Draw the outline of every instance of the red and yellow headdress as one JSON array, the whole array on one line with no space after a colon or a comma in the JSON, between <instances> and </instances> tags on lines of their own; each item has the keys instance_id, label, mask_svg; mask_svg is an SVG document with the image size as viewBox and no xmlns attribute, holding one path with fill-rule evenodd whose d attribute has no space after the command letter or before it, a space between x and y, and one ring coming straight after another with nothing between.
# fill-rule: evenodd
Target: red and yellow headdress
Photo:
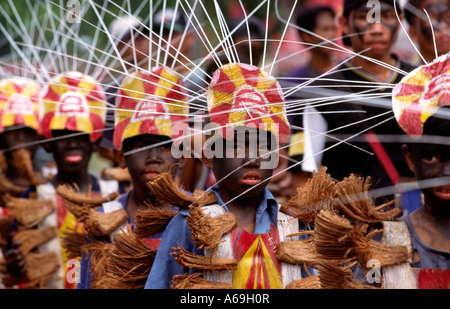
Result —
<instances>
[{"instance_id":1,"label":"red and yellow headdress","mask_svg":"<svg viewBox=\"0 0 450 309\"><path fill-rule=\"evenodd\" d=\"M232 138L233 127L241 126L259 128L263 128L276 136L281 146L288 142L290 135L290 129L285 110L284 97L279 84L276 79L266 73L255 66L238 63L231 63L220 67L213 75L207 94L208 111L210 118L210 122L218 126L218 132L225 138Z\"/></svg>"},{"instance_id":2,"label":"red and yellow headdress","mask_svg":"<svg viewBox=\"0 0 450 309\"><path fill-rule=\"evenodd\" d=\"M102 135L102 131L104 128L106 113L106 107L105 102L106 96L103 88L96 80L89 76L78 72L69 72L54 77L46 86L42 91L41 100L41 127L44 137L48 138L52 137L51 130L69 130L89 133L91 141L96 142Z\"/></svg>"},{"instance_id":3,"label":"red and yellow headdress","mask_svg":"<svg viewBox=\"0 0 450 309\"><path fill-rule=\"evenodd\" d=\"M39 95L41 88L39 84L35 81L23 78L9 78L7 79L0 80L0 133L3 132L6 127L10 127L18 125L23 125L39 132Z\"/></svg>"},{"instance_id":4,"label":"red and yellow headdress","mask_svg":"<svg viewBox=\"0 0 450 309\"><path fill-rule=\"evenodd\" d=\"M113 140L115 148L121 150L124 139L143 134L151 134L167 136L173 139L176 144L181 142L181 139L176 139L182 136L184 132L177 130L171 130L176 125L187 125L189 109L188 108L187 91L183 82L173 71L165 67L155 67L150 72L142 71L138 71L125 78L120 87L116 100L114 139Z\"/></svg>"},{"instance_id":5,"label":"red and yellow headdress","mask_svg":"<svg viewBox=\"0 0 450 309\"><path fill-rule=\"evenodd\" d=\"M417 68L405 76L401 81L393 90L392 95L393 112L400 127L409 135L414 138L420 138L423 133L423 125L427 119L435 113L439 107L450 105L450 52L437 58L432 62Z\"/></svg>"}]
</instances>

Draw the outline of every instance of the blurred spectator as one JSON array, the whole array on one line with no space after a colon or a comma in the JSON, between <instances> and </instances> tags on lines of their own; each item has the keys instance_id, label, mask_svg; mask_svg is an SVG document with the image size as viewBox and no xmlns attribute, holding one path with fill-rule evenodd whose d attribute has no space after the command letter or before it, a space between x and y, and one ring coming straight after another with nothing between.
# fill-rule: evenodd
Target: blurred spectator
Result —
<instances>
[{"instance_id":1,"label":"blurred spectator","mask_svg":"<svg viewBox=\"0 0 450 309\"><path fill-rule=\"evenodd\" d=\"M409 34L412 39L418 46L419 51L426 61L429 62L436 58L436 54L439 56L447 53L450 49L450 1L446 0L409 0L405 5L405 10L404 14L409 26ZM417 54L414 62L418 64L424 64ZM424 10L428 13L432 23L431 26ZM433 28L436 45L436 50L434 43L432 29Z\"/></svg>"},{"instance_id":2,"label":"blurred spectator","mask_svg":"<svg viewBox=\"0 0 450 309\"><path fill-rule=\"evenodd\" d=\"M335 55L335 47L325 40L335 40L337 35L337 28L334 10L328 6L309 6L300 10L296 20L300 37L305 46L309 51L310 58L306 65L296 68L287 74L286 83L288 87L310 81L311 78L317 77L327 72L337 65L337 61ZM317 135L314 139L311 135L315 131L326 131L326 125L323 118L314 107L309 107L298 112L293 112L289 119L294 132L291 137L291 143L288 154L293 160L289 161L288 179L280 183L287 194L292 194L296 188L304 184L314 170L318 170L318 161L320 164L320 154L309 160L303 160L313 154L308 150L312 150L313 144L318 145L324 142L319 140L324 138ZM296 130L296 128L303 128L303 130ZM307 142L312 142L309 144L304 144Z\"/></svg>"},{"instance_id":3,"label":"blurred spectator","mask_svg":"<svg viewBox=\"0 0 450 309\"><path fill-rule=\"evenodd\" d=\"M337 35L337 28L335 20L335 13L332 8L325 6L311 6L301 10L296 20L296 24L299 28L300 26L299 33L301 40L306 44L305 48L310 48L310 60L306 65L295 69L286 75L291 77L308 78L314 77L326 72L336 65L335 53L332 44L326 42L326 40L334 40Z\"/></svg>"},{"instance_id":4,"label":"blurred spectator","mask_svg":"<svg viewBox=\"0 0 450 309\"><path fill-rule=\"evenodd\" d=\"M370 176L374 187L388 190L379 195L377 202L383 202L382 195L390 200L394 197L388 187L397 185L401 181L409 181L413 176L404 161L400 139L404 134L389 112L390 107L391 85L397 84L403 76L400 72L410 72L413 67L397 58L392 52L392 47L397 37L400 26L391 0L380 0L380 22L372 22L367 18L371 8L367 6L367 0L345 0L341 25L344 36L342 41L356 53L362 53L363 57L357 56L350 58L334 72L315 82L312 87L303 88L294 95L304 99L320 99L321 104L315 105L325 118L327 126L327 139L323 153L321 164L328 168L327 172L338 181L353 173L363 177ZM361 94L363 98L357 98L355 94Z\"/></svg>"}]
</instances>

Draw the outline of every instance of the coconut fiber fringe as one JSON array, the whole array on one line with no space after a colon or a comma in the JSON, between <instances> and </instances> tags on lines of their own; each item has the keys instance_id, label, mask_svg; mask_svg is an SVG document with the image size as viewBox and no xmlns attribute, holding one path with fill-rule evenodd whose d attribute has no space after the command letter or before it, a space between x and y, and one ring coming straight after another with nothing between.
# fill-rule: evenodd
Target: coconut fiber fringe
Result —
<instances>
[{"instance_id":1,"label":"coconut fiber fringe","mask_svg":"<svg viewBox=\"0 0 450 309\"><path fill-rule=\"evenodd\" d=\"M209 204L217 201L217 198L214 192L210 191L204 192L197 192L192 195L190 195L179 189L173 180L171 175L168 173L162 173L157 177L153 180L148 182L149 189L153 195L163 202L167 203L167 204L179 207L181 209L186 208L190 205L194 203L203 204Z\"/></svg>"},{"instance_id":2,"label":"coconut fiber fringe","mask_svg":"<svg viewBox=\"0 0 450 309\"><path fill-rule=\"evenodd\" d=\"M47 227L45 228L24 230L13 234L13 239L18 241L22 244L18 247L24 255L28 254L32 250L38 246L58 236L58 231L56 227Z\"/></svg>"},{"instance_id":3,"label":"coconut fiber fringe","mask_svg":"<svg viewBox=\"0 0 450 309\"><path fill-rule=\"evenodd\" d=\"M172 281L170 288L173 289L232 289L232 285L228 283L220 282L214 283L205 279L201 277L201 273L195 273L190 275L175 275Z\"/></svg>"},{"instance_id":4,"label":"coconut fiber fringe","mask_svg":"<svg viewBox=\"0 0 450 309\"><path fill-rule=\"evenodd\" d=\"M44 183L49 179L42 178L40 173L33 171L33 165L30 152L24 148L20 148L12 152L12 159L13 157L12 163L20 175L24 176L27 179L34 185L38 185Z\"/></svg>"},{"instance_id":5,"label":"coconut fiber fringe","mask_svg":"<svg viewBox=\"0 0 450 309\"><path fill-rule=\"evenodd\" d=\"M144 209L139 209L136 214L135 223L135 227L134 232L137 236L137 237L142 239L161 232L164 231L167 225L170 221L177 213L177 211L171 211L162 209L149 205Z\"/></svg>"},{"instance_id":6,"label":"coconut fiber fringe","mask_svg":"<svg viewBox=\"0 0 450 309\"><path fill-rule=\"evenodd\" d=\"M79 221L83 223L86 230L96 236L104 236L116 230L121 225L127 222L128 219L128 215L124 209L120 209L109 213L101 213L97 211L97 208L104 203L114 200L118 197L118 193L115 192L111 193L105 197L92 197L75 191L72 187L65 185L59 185L56 192L64 199L64 204L68 209Z\"/></svg>"},{"instance_id":7,"label":"coconut fiber fringe","mask_svg":"<svg viewBox=\"0 0 450 309\"><path fill-rule=\"evenodd\" d=\"M43 219L54 211L55 207L51 200L39 200L24 198L17 198L9 196L7 198L6 206L8 210L9 215L15 219L23 228L31 228L35 226L43 220Z\"/></svg>"},{"instance_id":8,"label":"coconut fiber fringe","mask_svg":"<svg viewBox=\"0 0 450 309\"><path fill-rule=\"evenodd\" d=\"M131 225L127 225L127 229L120 228L121 232L116 233L106 259L106 277L104 281L99 283L103 288L122 289L142 289L145 285L146 281L151 269L156 254L156 250L149 248L133 233Z\"/></svg>"},{"instance_id":9,"label":"coconut fiber fringe","mask_svg":"<svg viewBox=\"0 0 450 309\"><path fill-rule=\"evenodd\" d=\"M237 221L235 217L231 212L227 212L221 215L214 217L209 216L205 214L200 204L192 205L189 210L189 215L187 218L187 222L189 226L194 243L200 248L205 248L212 251L214 253L220 243L223 236L237 227Z\"/></svg>"},{"instance_id":10,"label":"coconut fiber fringe","mask_svg":"<svg viewBox=\"0 0 450 309\"><path fill-rule=\"evenodd\" d=\"M59 256L54 252L50 252L42 254L30 252L25 257L27 265L27 269L26 273L25 278L18 278L13 276L8 273L4 274L2 280L3 284L7 287L12 287L19 284L24 284L26 288L48 288L45 283L52 277L56 276L56 273L60 266Z\"/></svg>"},{"instance_id":11,"label":"coconut fiber fringe","mask_svg":"<svg viewBox=\"0 0 450 309\"><path fill-rule=\"evenodd\" d=\"M348 288L354 289L365 288L380 288L359 282L353 273L357 266L363 270L368 271L366 264L372 259L377 259L382 267L408 262L407 248L402 246L394 247L385 245L372 239L374 236L383 231L372 228L378 223L398 219L402 214L402 210L393 206L393 201L376 207L375 202L368 194L371 185L370 178L363 179L352 174L340 182L334 182L326 172L326 168L322 167L318 174L314 174L308 181L305 187L297 189L297 195L282 205L281 210L285 213L296 217L301 221L312 223L314 228L307 240L282 242L278 248L279 259L288 263L303 263L317 269L318 275L306 279L314 283L310 285L314 287L337 289ZM307 285L300 283L303 279L298 282L292 283L288 288L300 288Z\"/></svg>"},{"instance_id":12,"label":"coconut fiber fringe","mask_svg":"<svg viewBox=\"0 0 450 309\"><path fill-rule=\"evenodd\" d=\"M202 270L212 271L233 270L237 269L237 261L233 259L222 258L216 257L209 257L201 255L197 255L185 250L180 246L177 248L172 248L174 251L170 253L181 266L188 268Z\"/></svg>"}]
</instances>

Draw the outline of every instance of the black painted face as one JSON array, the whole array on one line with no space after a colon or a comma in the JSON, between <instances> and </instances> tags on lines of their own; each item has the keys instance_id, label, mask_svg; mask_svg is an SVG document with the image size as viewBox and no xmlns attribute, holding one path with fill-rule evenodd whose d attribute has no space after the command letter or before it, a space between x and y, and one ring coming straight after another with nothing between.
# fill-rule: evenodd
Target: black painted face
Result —
<instances>
[{"instance_id":1,"label":"black painted face","mask_svg":"<svg viewBox=\"0 0 450 309\"><path fill-rule=\"evenodd\" d=\"M26 127L21 127L19 128L8 128L1 134L0 143L2 149L5 150L13 150L22 145L24 145L26 149L30 152L32 158L36 151L40 144L34 143L40 140L40 137L36 131L30 128ZM12 156L10 151L6 151L5 154L8 157Z\"/></svg>"},{"instance_id":2,"label":"black painted face","mask_svg":"<svg viewBox=\"0 0 450 309\"><path fill-rule=\"evenodd\" d=\"M348 18L349 34L354 33L358 34L350 39L353 47L357 52L368 48L372 49L367 54L376 58L388 54L391 46L395 41L399 25L393 5L382 2L380 4L380 22L371 22L368 17L371 8L363 4L351 11L351 12Z\"/></svg>"},{"instance_id":3,"label":"black painted face","mask_svg":"<svg viewBox=\"0 0 450 309\"><path fill-rule=\"evenodd\" d=\"M413 145L412 156L414 163L414 167L416 178L419 180L425 180L440 177L450 177L450 146L446 145L433 145L424 144L420 145ZM423 188L422 191L425 197L427 205L437 209L447 208L447 212L450 212L450 182L445 182L436 187L430 188Z\"/></svg>"},{"instance_id":4,"label":"black painted face","mask_svg":"<svg viewBox=\"0 0 450 309\"><path fill-rule=\"evenodd\" d=\"M411 157L409 164L413 166L416 179L421 180L427 180L445 177L450 178L450 146L448 143L448 138L450 130L450 120L444 118L430 117L424 125L424 135L420 140L426 143L409 144L408 147ZM450 214L450 180L439 180L438 185L430 188L422 187L422 191L425 197L426 204L436 210L443 211L448 215ZM444 138L442 143L427 143L427 136L437 137L442 136Z\"/></svg>"},{"instance_id":5,"label":"black painted face","mask_svg":"<svg viewBox=\"0 0 450 309\"><path fill-rule=\"evenodd\" d=\"M92 154L95 148L95 144L91 142L89 134L84 134L73 136L69 135L80 133L79 132L67 130L52 130L52 136L56 139L49 142L49 150L53 155L56 164L58 169L58 173L68 173L73 174L82 171L87 171L89 162Z\"/></svg>"},{"instance_id":6,"label":"black painted face","mask_svg":"<svg viewBox=\"0 0 450 309\"><path fill-rule=\"evenodd\" d=\"M247 132L244 138L238 138L239 132L235 137L234 143L228 143L234 149L226 151L226 140L221 140L224 144L224 152L222 157L212 157L212 167L216 180L220 181L218 185L220 189L221 197L223 193L230 197L235 197L248 190L242 197L251 198L257 196L262 192L267 185L273 173L273 168L262 168L262 162L271 160L268 155L264 156L264 153L270 151L272 147L272 141L270 133L264 141L260 138L259 134L251 135ZM250 139L258 136L255 150L254 145L250 143Z\"/></svg>"},{"instance_id":7,"label":"black painted face","mask_svg":"<svg viewBox=\"0 0 450 309\"><path fill-rule=\"evenodd\" d=\"M133 184L145 184L149 181L155 178L161 173L170 172L174 178L177 169L176 166L178 159L174 158L171 152L171 147L172 143L169 137L150 134L143 134L137 136L125 139L122 147L124 153L130 152L132 153L125 156L125 163L133 180Z\"/></svg>"}]
</instances>

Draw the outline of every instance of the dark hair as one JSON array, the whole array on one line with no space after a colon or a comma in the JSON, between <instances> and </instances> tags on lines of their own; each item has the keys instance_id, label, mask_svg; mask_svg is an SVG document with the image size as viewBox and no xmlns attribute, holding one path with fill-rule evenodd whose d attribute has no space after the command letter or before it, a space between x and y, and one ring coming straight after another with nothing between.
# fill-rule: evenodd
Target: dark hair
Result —
<instances>
[{"instance_id":1,"label":"dark hair","mask_svg":"<svg viewBox=\"0 0 450 309\"><path fill-rule=\"evenodd\" d=\"M333 18L337 15L336 14L334 10L330 7L326 6L311 6L301 10L297 16L296 19L296 25L307 30L312 31L316 25L316 19L318 15L324 12L327 12L331 14Z\"/></svg>"},{"instance_id":2,"label":"dark hair","mask_svg":"<svg viewBox=\"0 0 450 309\"><path fill-rule=\"evenodd\" d=\"M252 39L263 39L265 35L265 30L263 26L262 22L259 18L251 16L246 20L248 21L243 23L232 35L233 38L248 37L247 24L248 23L249 32ZM227 23L230 31L233 31L245 18L231 18Z\"/></svg>"},{"instance_id":3,"label":"dark hair","mask_svg":"<svg viewBox=\"0 0 450 309\"><path fill-rule=\"evenodd\" d=\"M344 0L343 12L343 16L348 17L353 9L363 4L368 4L368 0ZM394 1L396 6L396 7L399 14L403 12L402 6L400 4L400 0L380 0L380 1L391 5L394 6Z\"/></svg>"},{"instance_id":4,"label":"dark hair","mask_svg":"<svg viewBox=\"0 0 450 309\"><path fill-rule=\"evenodd\" d=\"M409 0L405 3L404 10L404 15L409 25L412 25L413 24L416 17L417 17L416 12L416 10L420 10L421 5L423 4L424 0Z\"/></svg>"}]
</instances>

